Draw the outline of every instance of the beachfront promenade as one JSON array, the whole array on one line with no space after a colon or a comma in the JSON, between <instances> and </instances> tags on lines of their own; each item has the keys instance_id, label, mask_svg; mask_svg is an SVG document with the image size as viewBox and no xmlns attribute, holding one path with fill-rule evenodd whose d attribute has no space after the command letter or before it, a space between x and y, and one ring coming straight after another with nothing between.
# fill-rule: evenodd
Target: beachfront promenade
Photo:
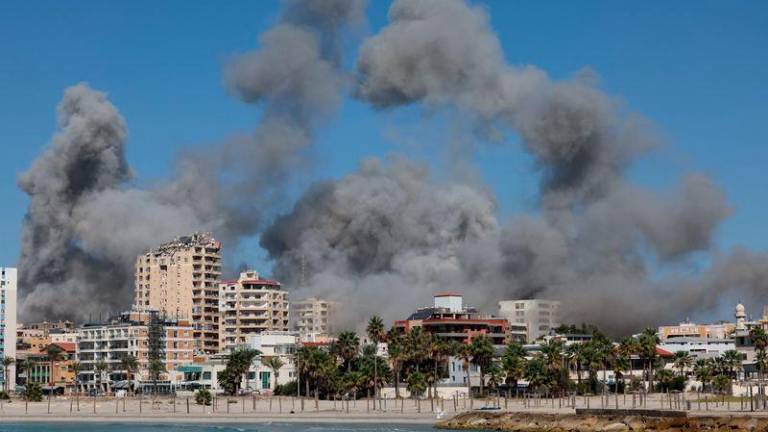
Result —
<instances>
[{"instance_id":1,"label":"beachfront promenade","mask_svg":"<svg viewBox=\"0 0 768 432\"><path fill-rule=\"evenodd\" d=\"M431 423L470 410L498 406L501 412L517 412L574 414L577 408L604 409L635 409L685 411L690 415L748 414L762 416L768 413L757 400L742 399L679 393L675 394L630 395L586 396L556 398L513 398L493 397L485 399L448 398L431 400L395 399L383 399L374 404L374 400L338 401L304 399L304 409L300 399L291 397L216 397L212 406L197 405L192 397L129 397L125 398L58 396L38 402L26 402L22 399L4 400L0 406L0 421L44 420L49 421L101 420L193 422L209 420L233 422L265 421Z\"/></svg>"}]
</instances>

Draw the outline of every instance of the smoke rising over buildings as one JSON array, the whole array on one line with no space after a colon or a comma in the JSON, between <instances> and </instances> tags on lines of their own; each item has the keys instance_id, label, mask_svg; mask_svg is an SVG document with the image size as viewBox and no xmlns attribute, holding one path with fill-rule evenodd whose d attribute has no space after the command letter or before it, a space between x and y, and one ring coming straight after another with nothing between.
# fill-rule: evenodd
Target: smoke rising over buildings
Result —
<instances>
[{"instance_id":1,"label":"smoke rising over buildings","mask_svg":"<svg viewBox=\"0 0 768 432\"><path fill-rule=\"evenodd\" d=\"M81 317L126 307L133 296L133 258L145 249L176 236L202 230L212 231L230 248L241 238L258 232L271 202L277 199L291 169L306 164L301 153L311 143L312 128L330 115L338 103L343 79L338 68L338 51L331 48L343 27L361 19L364 3L360 0L289 2L279 23L260 38L260 49L234 58L225 73L233 94L248 103L259 103L265 111L254 133L180 155L175 163L174 176L153 188L138 188L126 183L131 174L124 157L126 124L106 95L81 84L67 90L59 107L60 128L45 152L19 180L20 187L31 197L25 223L20 265L23 291L22 315L27 319Z\"/></svg>"},{"instance_id":2,"label":"smoke rising over buildings","mask_svg":"<svg viewBox=\"0 0 768 432\"><path fill-rule=\"evenodd\" d=\"M320 295L352 305L342 310L349 325L375 312L389 319L427 300L433 290L461 290L473 304L490 309L501 298L547 297L564 301L567 321L593 321L618 334L717 305L722 295L732 290L747 298L760 293L768 279L768 256L744 250L720 251L713 243L714 233L731 211L725 193L703 173L687 173L671 191L660 193L629 182L625 173L634 161L659 145L651 123L599 89L595 75L587 69L566 80L554 80L536 66L507 64L485 9L457 0L395 0L389 12L389 24L362 42L353 74L342 69L340 40L345 30L363 20L365 1L287 1L279 22L260 37L259 49L234 58L223 74L233 96L264 109L255 133L179 156L174 177L152 189L127 185L131 173L122 154L127 132L123 120L103 94L79 85L68 90L59 109L63 120L47 151L19 181L30 197L21 261L25 313L34 316L60 316L87 313L81 301L62 302L60 293L83 294L94 300L92 308L130 303L131 269L135 255L161 238L202 230L213 231L227 248L243 237L258 235L274 264L274 274L299 296ZM471 146L496 145L514 134L532 157L541 180L537 212L499 220L493 195L484 187L434 179L426 168L401 155L387 160L365 159L356 172L311 186L288 213L275 218L269 210L294 172L312 162L306 155L316 128L332 117L351 83L353 96L381 111L416 104L427 110L458 110L478 134ZM690 271L703 262L710 265L702 271Z\"/></svg>"}]
</instances>

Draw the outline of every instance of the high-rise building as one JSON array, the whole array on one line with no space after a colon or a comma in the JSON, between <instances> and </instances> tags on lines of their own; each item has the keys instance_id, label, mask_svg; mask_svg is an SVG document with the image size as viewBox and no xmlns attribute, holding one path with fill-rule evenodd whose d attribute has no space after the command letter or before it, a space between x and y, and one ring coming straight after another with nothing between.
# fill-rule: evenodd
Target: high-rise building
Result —
<instances>
[{"instance_id":1,"label":"high-rise building","mask_svg":"<svg viewBox=\"0 0 768 432\"><path fill-rule=\"evenodd\" d=\"M508 319L513 324L527 324L528 342L531 343L548 334L551 329L555 329L561 325L560 308L562 302L558 301L537 299L531 299L527 300L511 300L499 302L499 315Z\"/></svg>"},{"instance_id":2,"label":"high-rise building","mask_svg":"<svg viewBox=\"0 0 768 432\"><path fill-rule=\"evenodd\" d=\"M289 309L288 294L277 281L260 278L257 272L250 270L240 274L237 280L222 282L219 287L221 320L220 324L221 334L221 351L230 351L239 346L247 345L251 336L257 335L265 331L287 331L289 323Z\"/></svg>"},{"instance_id":3,"label":"high-rise building","mask_svg":"<svg viewBox=\"0 0 768 432\"><path fill-rule=\"evenodd\" d=\"M335 331L334 326L335 316L339 303L313 297L291 302L291 326L292 330L298 332L301 341L319 341L330 338Z\"/></svg>"},{"instance_id":4,"label":"high-rise building","mask_svg":"<svg viewBox=\"0 0 768 432\"><path fill-rule=\"evenodd\" d=\"M200 353L214 353L219 351L219 283L221 272L221 244L209 233L197 233L190 236L180 237L155 249L150 250L137 257L135 281L135 304L141 310L155 310L165 317L190 320L194 327L195 348Z\"/></svg>"},{"instance_id":5,"label":"high-rise building","mask_svg":"<svg viewBox=\"0 0 768 432\"><path fill-rule=\"evenodd\" d=\"M16 359L17 295L17 270L13 268L0 267L0 358L8 357ZM0 387L5 388L6 384L9 389L13 390L15 385L15 368L12 364L8 371L8 377L5 376L3 368L0 368Z\"/></svg>"}]
</instances>

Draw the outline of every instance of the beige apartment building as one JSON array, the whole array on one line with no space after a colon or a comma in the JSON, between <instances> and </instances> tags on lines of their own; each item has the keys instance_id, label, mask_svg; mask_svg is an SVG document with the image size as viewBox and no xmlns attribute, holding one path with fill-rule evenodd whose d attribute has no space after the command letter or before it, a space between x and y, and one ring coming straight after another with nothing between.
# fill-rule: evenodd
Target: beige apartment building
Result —
<instances>
[{"instance_id":1,"label":"beige apartment building","mask_svg":"<svg viewBox=\"0 0 768 432\"><path fill-rule=\"evenodd\" d=\"M189 236L183 236L137 256L135 282L135 304L139 310L157 310L162 315L170 318L192 321L196 352L211 354L219 351L219 283L221 272L221 243L208 233L196 233Z\"/></svg>"},{"instance_id":2,"label":"beige apartment building","mask_svg":"<svg viewBox=\"0 0 768 432\"><path fill-rule=\"evenodd\" d=\"M265 331L287 331L289 324L289 308L288 293L283 290L279 282L272 280L260 278L256 271L247 271L240 274L239 278L234 281L225 281L220 284L221 344L222 351L228 352L239 346L247 345L251 336L257 335Z\"/></svg>"},{"instance_id":3,"label":"beige apartment building","mask_svg":"<svg viewBox=\"0 0 768 432\"><path fill-rule=\"evenodd\" d=\"M292 330L297 331L302 342L322 341L332 336L335 330L334 325L335 316L339 303L313 297L291 302L291 308Z\"/></svg>"}]
</instances>

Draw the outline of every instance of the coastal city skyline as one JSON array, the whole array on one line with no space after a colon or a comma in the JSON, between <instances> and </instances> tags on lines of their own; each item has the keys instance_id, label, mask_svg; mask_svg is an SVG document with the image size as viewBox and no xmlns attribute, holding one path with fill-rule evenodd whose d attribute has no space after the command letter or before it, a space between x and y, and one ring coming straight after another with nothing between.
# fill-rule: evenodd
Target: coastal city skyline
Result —
<instances>
[{"instance_id":1,"label":"coastal city skyline","mask_svg":"<svg viewBox=\"0 0 768 432\"><path fill-rule=\"evenodd\" d=\"M0 431L116 430L133 425L149 432L169 427L199 432L225 424L268 432L349 431L426 432L426 428L536 432L751 431L768 429L768 207L763 198L768 135L767 86L768 3L551 1L455 0L283 0L212 2L11 1L0 8L0 117L2 142L0 185Z\"/></svg>"}]
</instances>

